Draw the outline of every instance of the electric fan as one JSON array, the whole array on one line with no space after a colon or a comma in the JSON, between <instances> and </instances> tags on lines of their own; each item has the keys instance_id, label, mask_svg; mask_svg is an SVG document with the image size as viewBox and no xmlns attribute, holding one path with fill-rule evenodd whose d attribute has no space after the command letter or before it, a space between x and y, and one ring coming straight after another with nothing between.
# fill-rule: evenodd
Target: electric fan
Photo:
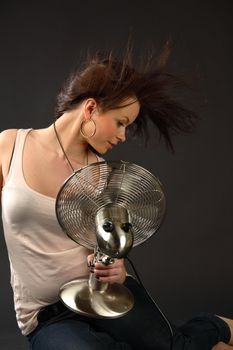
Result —
<instances>
[{"instance_id":1,"label":"electric fan","mask_svg":"<svg viewBox=\"0 0 233 350\"><path fill-rule=\"evenodd\" d=\"M121 161L108 162L104 161L91 164L73 173L64 183L57 196L56 203L56 214L60 225L65 233L77 243L95 251L93 263L100 262L107 265L113 263L115 259L122 258L126 256L132 247L142 244L158 230L164 217L165 209L165 198L161 183L154 175L142 167L133 163ZM78 313L93 317L114 318L122 316L133 307L134 301L132 293L123 285L115 283L111 284L101 282L91 272L89 279L78 278L63 285L60 290L60 298L67 307Z\"/></svg>"}]
</instances>

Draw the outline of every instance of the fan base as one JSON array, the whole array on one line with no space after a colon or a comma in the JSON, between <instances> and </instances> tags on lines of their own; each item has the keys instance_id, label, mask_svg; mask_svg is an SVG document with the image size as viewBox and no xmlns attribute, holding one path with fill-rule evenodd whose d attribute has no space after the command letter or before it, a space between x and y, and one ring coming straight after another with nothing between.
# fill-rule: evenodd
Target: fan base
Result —
<instances>
[{"instance_id":1,"label":"fan base","mask_svg":"<svg viewBox=\"0 0 233 350\"><path fill-rule=\"evenodd\" d=\"M115 283L113 284L108 284L107 289L102 291L91 290L89 286L89 279L76 279L65 284L61 287L60 292L60 297L63 302L67 307L73 311L90 317L101 318L115 318L120 317L124 315L131 310L134 304L134 298L131 292L123 285Z\"/></svg>"}]
</instances>

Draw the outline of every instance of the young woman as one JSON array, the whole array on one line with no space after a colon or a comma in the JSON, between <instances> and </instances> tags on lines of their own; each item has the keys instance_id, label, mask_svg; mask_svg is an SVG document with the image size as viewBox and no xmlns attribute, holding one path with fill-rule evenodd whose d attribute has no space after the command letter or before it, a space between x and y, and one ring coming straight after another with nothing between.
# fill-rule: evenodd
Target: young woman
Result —
<instances>
[{"instance_id":1,"label":"young woman","mask_svg":"<svg viewBox=\"0 0 233 350\"><path fill-rule=\"evenodd\" d=\"M133 292L135 299L135 307L126 315L117 319L97 319L80 315L69 310L58 300L59 289L66 282L78 277L87 277L89 273L88 262L92 260L94 254L67 237L58 224L55 213L55 199L62 184L75 170L100 160L99 156L126 140L126 129L132 134L146 136L147 119L152 122L169 147L172 148L171 134L192 131L196 116L170 96L171 88L176 86L177 80L164 72L166 49L160 58L159 63L154 69L136 70L128 57L122 61L115 60L111 54L106 60L98 56L86 64L83 70L72 75L58 96L55 122L45 129L7 130L1 133L0 140L1 183L2 193L2 215L5 237L10 259L11 277L17 320L23 335L27 336L32 350L119 349L176 349L201 350L226 348L233 346L233 324L231 320L221 318L214 315L200 315L178 329L174 325L170 328L146 293L133 278L127 277L123 259L116 260L113 264L106 266L97 263L92 270L100 281L112 283L124 283Z\"/></svg>"}]
</instances>

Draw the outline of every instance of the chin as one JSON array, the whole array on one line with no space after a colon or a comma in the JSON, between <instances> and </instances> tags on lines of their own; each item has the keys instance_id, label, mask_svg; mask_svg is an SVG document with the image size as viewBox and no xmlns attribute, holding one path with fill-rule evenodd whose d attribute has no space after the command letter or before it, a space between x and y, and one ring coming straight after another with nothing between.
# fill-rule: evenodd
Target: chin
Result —
<instances>
[{"instance_id":1,"label":"chin","mask_svg":"<svg viewBox=\"0 0 233 350\"><path fill-rule=\"evenodd\" d=\"M99 156L101 156L101 155L106 153L108 151L106 150L105 152L99 151L89 144L89 149L94 153Z\"/></svg>"},{"instance_id":2,"label":"chin","mask_svg":"<svg viewBox=\"0 0 233 350\"><path fill-rule=\"evenodd\" d=\"M95 153L99 156L102 156L106 154L108 151L109 150L106 150L97 152Z\"/></svg>"}]
</instances>

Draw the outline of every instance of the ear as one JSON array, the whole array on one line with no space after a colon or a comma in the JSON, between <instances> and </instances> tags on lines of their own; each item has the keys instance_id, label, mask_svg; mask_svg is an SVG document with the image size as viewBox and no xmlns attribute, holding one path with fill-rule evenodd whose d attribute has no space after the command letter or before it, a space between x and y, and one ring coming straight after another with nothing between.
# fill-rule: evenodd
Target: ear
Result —
<instances>
[{"instance_id":1,"label":"ear","mask_svg":"<svg viewBox=\"0 0 233 350\"><path fill-rule=\"evenodd\" d=\"M97 107L97 103L95 99L91 98L90 98L86 100L84 104L84 116L85 120L87 120L91 119L92 116L95 111L96 111Z\"/></svg>"}]
</instances>

